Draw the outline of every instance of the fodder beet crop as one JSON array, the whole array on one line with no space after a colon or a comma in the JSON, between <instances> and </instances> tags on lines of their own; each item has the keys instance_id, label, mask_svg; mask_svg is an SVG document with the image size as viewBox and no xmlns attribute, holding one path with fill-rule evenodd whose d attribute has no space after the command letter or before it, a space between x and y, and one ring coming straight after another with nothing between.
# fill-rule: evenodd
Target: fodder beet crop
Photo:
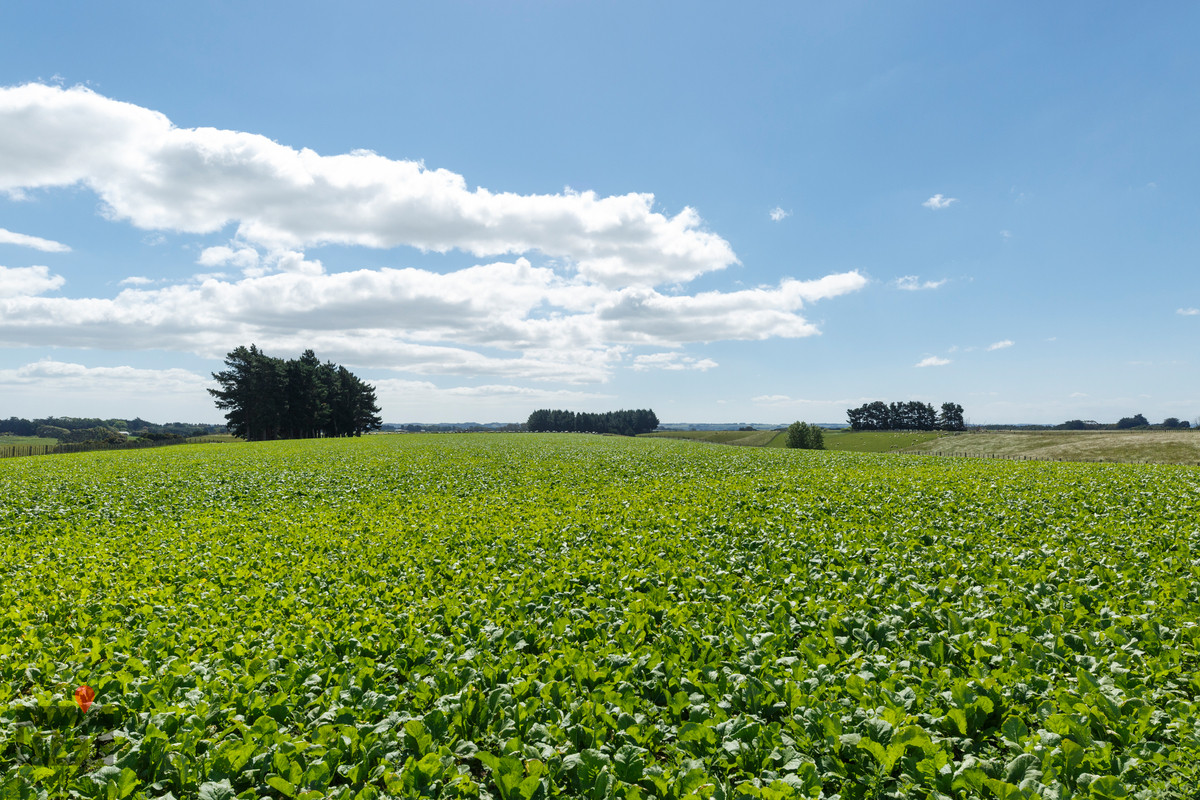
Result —
<instances>
[{"instance_id":1,"label":"fodder beet crop","mask_svg":"<svg viewBox=\"0 0 1200 800\"><path fill-rule=\"evenodd\" d=\"M684 442L553 435L442 435L210 446L0 461L0 798L473 797L526 800L546 798L1045 798L1192 797L1200 778L1200 581L1200 474L1189 468L998 462L711 447Z\"/></svg>"}]
</instances>

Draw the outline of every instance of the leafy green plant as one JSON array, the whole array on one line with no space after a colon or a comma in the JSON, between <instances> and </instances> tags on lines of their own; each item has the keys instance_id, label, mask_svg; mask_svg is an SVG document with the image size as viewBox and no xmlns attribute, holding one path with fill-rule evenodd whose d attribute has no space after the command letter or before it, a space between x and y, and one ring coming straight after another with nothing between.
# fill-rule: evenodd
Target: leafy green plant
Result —
<instances>
[{"instance_id":1,"label":"leafy green plant","mask_svg":"<svg viewBox=\"0 0 1200 800\"><path fill-rule=\"evenodd\" d=\"M319 798L443 797L518 800L551 798L843 798L1188 797L1200 779L1198 727L1200 479L1188 468L969 461L877 455L694 447L685 442L558 435L411 436L98 453L0 462L0 798ZM86 714L73 696L81 685L96 691Z\"/></svg>"}]
</instances>

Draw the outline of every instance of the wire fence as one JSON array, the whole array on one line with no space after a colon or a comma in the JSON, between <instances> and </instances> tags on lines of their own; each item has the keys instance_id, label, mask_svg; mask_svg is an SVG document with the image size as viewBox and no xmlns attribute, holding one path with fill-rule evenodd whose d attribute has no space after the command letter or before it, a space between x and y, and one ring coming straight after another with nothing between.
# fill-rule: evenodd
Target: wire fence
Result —
<instances>
[{"instance_id":1,"label":"wire fence","mask_svg":"<svg viewBox=\"0 0 1200 800\"><path fill-rule=\"evenodd\" d=\"M0 458L5 458L48 455L99 451L140 449L185 444L203 443L208 437L199 437L195 439L171 440L142 440L119 443L95 442L44 444L0 444Z\"/></svg>"},{"instance_id":2,"label":"wire fence","mask_svg":"<svg viewBox=\"0 0 1200 800\"><path fill-rule=\"evenodd\" d=\"M1200 462L1182 461L1167 461L1143 458L1092 457L1027 454L982 453L962 452L940 452L911 453L915 455L924 455L940 457L992 460L1055 462L1086 463L1130 464L1171 464L1187 466L1195 465L1200 467Z\"/></svg>"}]
</instances>

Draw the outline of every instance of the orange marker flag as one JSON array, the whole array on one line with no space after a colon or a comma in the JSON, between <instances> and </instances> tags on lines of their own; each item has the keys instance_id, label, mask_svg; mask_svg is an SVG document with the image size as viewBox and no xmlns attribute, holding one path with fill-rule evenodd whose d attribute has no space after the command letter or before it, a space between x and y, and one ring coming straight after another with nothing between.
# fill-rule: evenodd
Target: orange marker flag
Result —
<instances>
[{"instance_id":1,"label":"orange marker flag","mask_svg":"<svg viewBox=\"0 0 1200 800\"><path fill-rule=\"evenodd\" d=\"M95 690L89 686L84 685L75 690L74 697L75 701L85 714L93 703L95 696Z\"/></svg>"}]
</instances>

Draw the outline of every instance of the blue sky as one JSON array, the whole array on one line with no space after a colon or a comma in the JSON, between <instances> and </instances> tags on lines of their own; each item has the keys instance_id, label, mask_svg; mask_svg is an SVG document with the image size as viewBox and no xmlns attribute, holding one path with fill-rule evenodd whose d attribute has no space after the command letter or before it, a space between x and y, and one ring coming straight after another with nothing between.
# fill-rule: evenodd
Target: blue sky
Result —
<instances>
[{"instance_id":1,"label":"blue sky","mask_svg":"<svg viewBox=\"0 0 1200 800\"><path fill-rule=\"evenodd\" d=\"M1189 3L842 4L563 2L400 3L7 4L0 21L0 416L92 415L217 422L206 388L226 351L249 342L285 358L308 346L376 385L385 421L520 421L538 406L593 410L650 406L665 421L844 421L846 408L873 400L959 401L973 423L1200 416L1197 154L1200 7Z\"/></svg>"}]
</instances>

